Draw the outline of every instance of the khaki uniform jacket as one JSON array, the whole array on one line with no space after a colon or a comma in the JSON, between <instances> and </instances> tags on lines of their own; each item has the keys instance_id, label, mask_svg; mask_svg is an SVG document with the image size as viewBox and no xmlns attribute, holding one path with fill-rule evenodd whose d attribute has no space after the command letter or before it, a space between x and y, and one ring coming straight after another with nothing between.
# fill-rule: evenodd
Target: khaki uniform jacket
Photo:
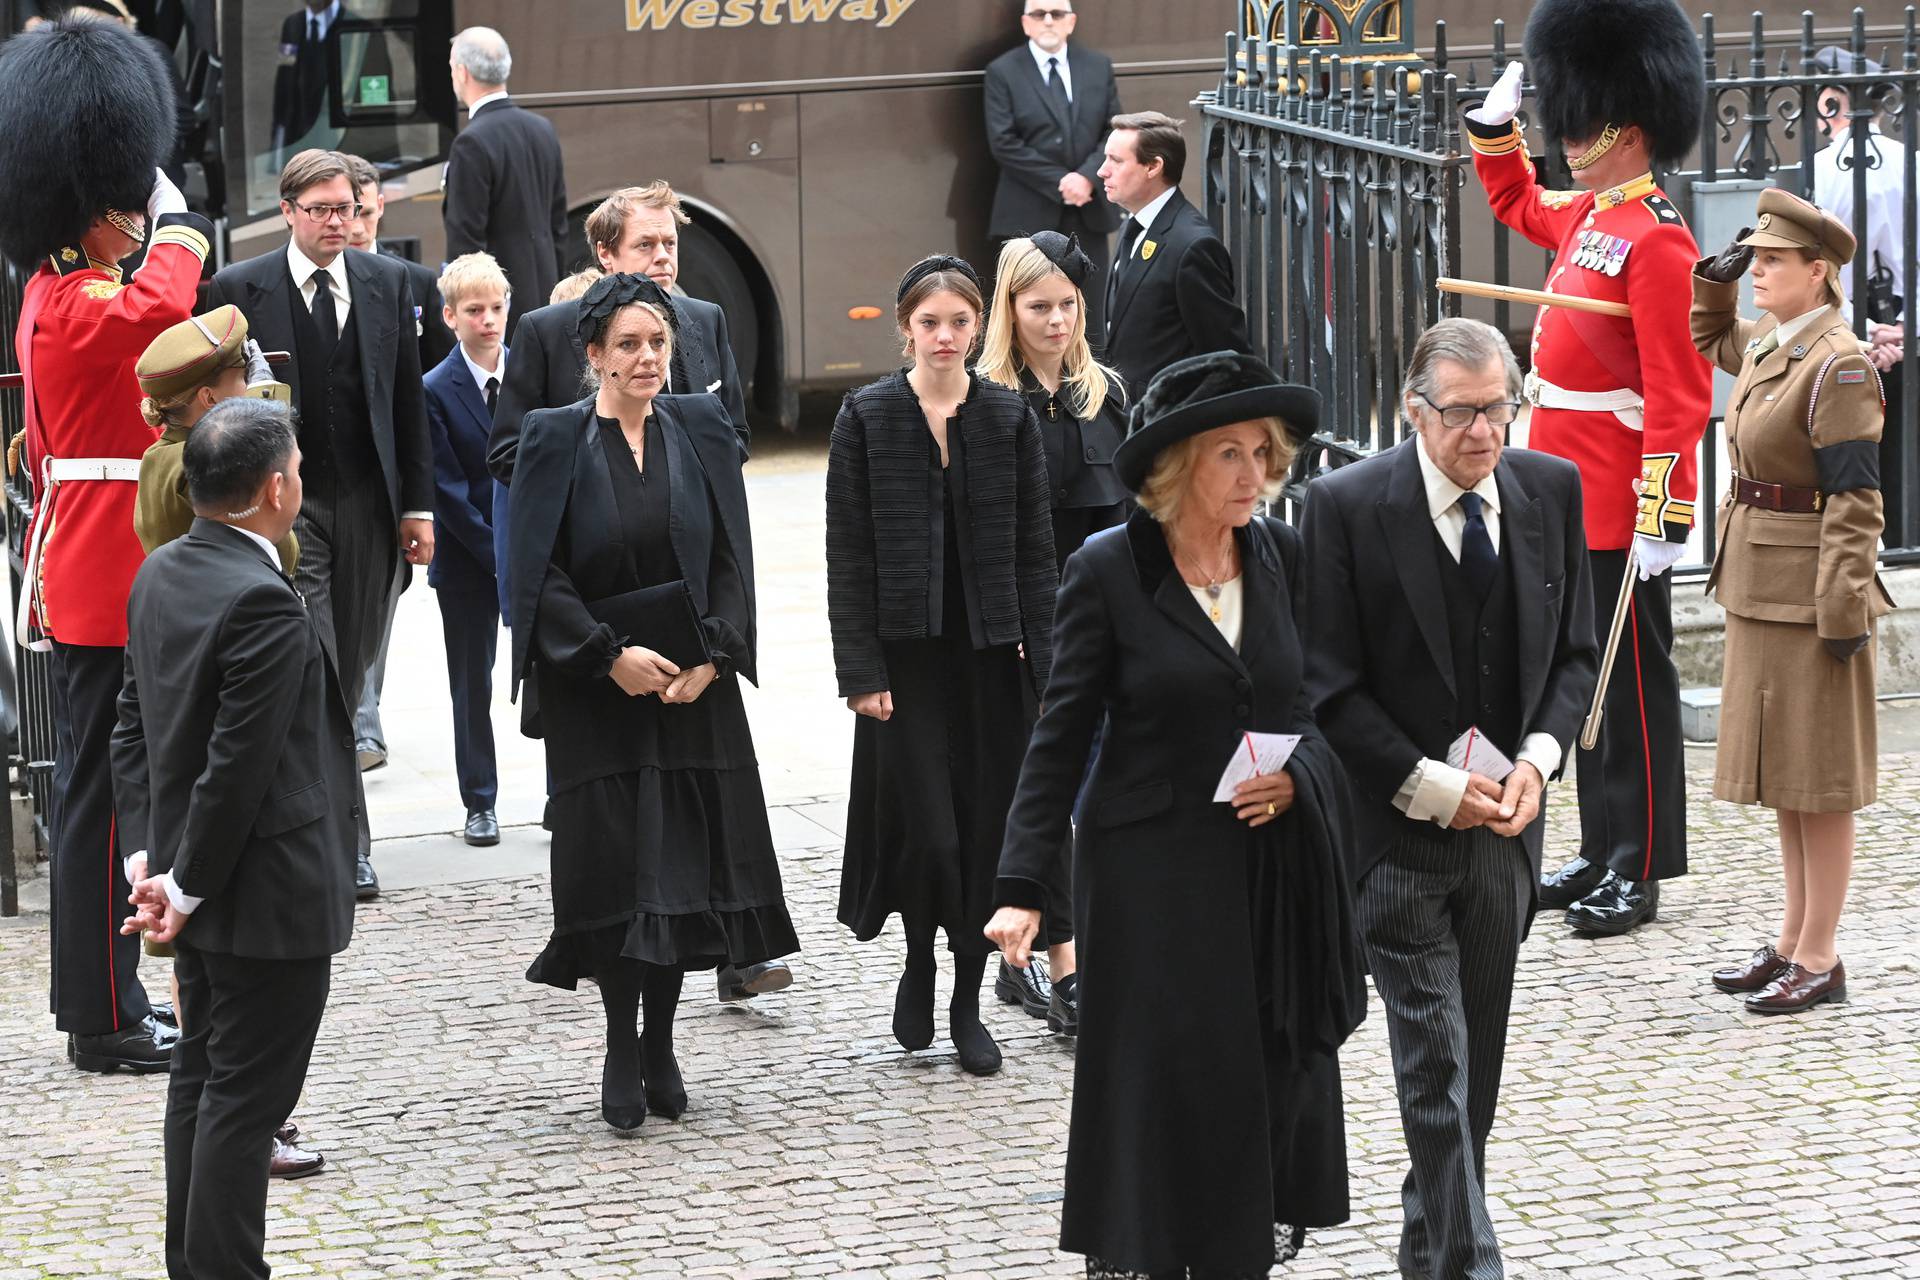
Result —
<instances>
[{"instance_id":1,"label":"khaki uniform jacket","mask_svg":"<svg viewBox=\"0 0 1920 1280\"><path fill-rule=\"evenodd\" d=\"M1737 377L1726 407L1725 421L1731 467L1741 478L1823 491L1818 513L1784 513L1732 502L1731 485L1717 512L1718 550L1707 588L1728 612L1757 620L1815 624L1822 639L1847 639L1869 634L1871 619L1889 612L1893 603L1877 575L1877 543L1884 523L1878 477L1878 446L1885 417L1880 381L1838 309L1831 306L1756 364L1748 357L1749 344L1777 328L1777 320L1745 321L1737 315L1738 282L1718 283L1699 275L1704 259L1694 270L1693 341L1709 361Z\"/></svg>"},{"instance_id":2,"label":"khaki uniform jacket","mask_svg":"<svg viewBox=\"0 0 1920 1280\"><path fill-rule=\"evenodd\" d=\"M188 429L170 426L142 456L133 517L135 532L146 554L186 534L196 518L189 499L183 471L182 453ZM291 576L298 559L298 539L291 531L277 546L284 573Z\"/></svg>"}]
</instances>

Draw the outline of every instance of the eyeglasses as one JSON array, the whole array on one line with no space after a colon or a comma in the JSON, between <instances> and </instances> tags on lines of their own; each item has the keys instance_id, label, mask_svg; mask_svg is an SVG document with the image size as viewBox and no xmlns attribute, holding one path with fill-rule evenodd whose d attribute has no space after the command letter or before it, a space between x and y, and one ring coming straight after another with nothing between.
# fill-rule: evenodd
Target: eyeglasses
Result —
<instances>
[{"instance_id":1,"label":"eyeglasses","mask_svg":"<svg viewBox=\"0 0 1920 1280\"><path fill-rule=\"evenodd\" d=\"M1040 21L1063 21L1073 16L1073 11L1069 9L1042 9L1040 10L1029 10L1024 13L1024 18Z\"/></svg>"},{"instance_id":2,"label":"eyeglasses","mask_svg":"<svg viewBox=\"0 0 1920 1280\"><path fill-rule=\"evenodd\" d=\"M1501 427L1509 425L1516 420L1522 407L1520 401L1501 401L1479 406L1465 405L1440 406L1424 393L1416 393L1439 415L1442 425L1450 429L1466 429L1472 427L1479 417L1484 416L1490 426Z\"/></svg>"},{"instance_id":3,"label":"eyeglasses","mask_svg":"<svg viewBox=\"0 0 1920 1280\"><path fill-rule=\"evenodd\" d=\"M296 202L288 202L296 209L305 214L308 219L317 224L324 224L333 220L348 221L360 218L364 214L365 206L361 204L303 205Z\"/></svg>"}]
</instances>

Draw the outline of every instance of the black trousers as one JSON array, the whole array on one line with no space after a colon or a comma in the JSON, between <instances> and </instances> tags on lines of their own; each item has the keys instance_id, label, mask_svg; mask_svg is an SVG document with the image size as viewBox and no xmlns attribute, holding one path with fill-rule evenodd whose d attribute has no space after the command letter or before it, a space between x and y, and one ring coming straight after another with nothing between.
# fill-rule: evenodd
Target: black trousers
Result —
<instances>
[{"instance_id":1,"label":"black trousers","mask_svg":"<svg viewBox=\"0 0 1920 1280\"><path fill-rule=\"evenodd\" d=\"M443 629L453 714L456 771L462 800L468 812L494 809L498 792L495 748L491 718L492 677L500 622L497 594L492 584L476 588L442 587L436 592Z\"/></svg>"},{"instance_id":2,"label":"black trousers","mask_svg":"<svg viewBox=\"0 0 1920 1280\"><path fill-rule=\"evenodd\" d=\"M116 827L109 739L117 722L117 699L124 679L125 651L119 647L65 645L55 642L51 654L57 740L50 816L50 1007L59 1030L84 1035L110 1033L138 1023L151 1012L147 994L137 976L140 939L121 935L119 926L133 913L121 857L138 849L121 849Z\"/></svg>"},{"instance_id":3,"label":"black trousers","mask_svg":"<svg viewBox=\"0 0 1920 1280\"><path fill-rule=\"evenodd\" d=\"M1378 861L1361 884L1355 916L1386 1014L1399 1103L1411 1165L1402 1190L1404 1220L1398 1260L1402 1275L1440 1280L1495 1280L1503 1274L1498 1245L1484 1199L1485 1148L1497 1107L1518 951L1530 917L1534 872L1522 841L1475 829L1438 848L1409 841Z\"/></svg>"},{"instance_id":4,"label":"black trousers","mask_svg":"<svg viewBox=\"0 0 1920 1280\"><path fill-rule=\"evenodd\" d=\"M271 1273L263 1257L269 1165L273 1134L294 1108L303 1087L330 986L331 957L271 961L197 950L187 942L192 926L176 946L176 969L188 1023L173 1055L165 1122L166 1223L165 1248L169 1280L264 1280Z\"/></svg>"},{"instance_id":5,"label":"black trousers","mask_svg":"<svg viewBox=\"0 0 1920 1280\"><path fill-rule=\"evenodd\" d=\"M1582 841L1580 855L1634 881L1678 878L1687 872L1684 745L1681 731L1678 676L1672 660L1671 578L1665 573L1647 582L1635 579L1632 608L1611 673L1600 739L1594 750L1576 752ZM1626 567L1626 551L1589 551L1596 627L1610 626Z\"/></svg>"}]
</instances>

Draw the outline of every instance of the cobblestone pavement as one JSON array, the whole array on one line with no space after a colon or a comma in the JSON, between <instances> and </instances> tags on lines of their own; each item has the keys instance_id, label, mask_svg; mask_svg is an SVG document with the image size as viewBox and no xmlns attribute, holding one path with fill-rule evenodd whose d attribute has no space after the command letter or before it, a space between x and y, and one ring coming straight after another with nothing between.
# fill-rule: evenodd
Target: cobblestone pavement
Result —
<instances>
[{"instance_id":1,"label":"cobblestone pavement","mask_svg":"<svg viewBox=\"0 0 1920 1280\"><path fill-rule=\"evenodd\" d=\"M574 996L521 981L549 920L537 828L524 824L488 859L428 830L459 821L447 806L437 625L429 592L408 593L387 704L396 768L371 777L376 830L386 834L375 857L396 889L361 911L355 943L336 965L333 997L298 1120L331 1164L322 1176L272 1189L269 1248L277 1276L1066 1277L1078 1262L1054 1250L1072 1049L1014 1010L991 1006L1008 1066L989 1081L963 1076L947 1045L903 1055L887 1031L898 938L859 948L833 922L849 726L831 692L820 598L819 467L805 458L754 464L768 689L752 702L791 902L805 948L791 992L721 1008L703 976L690 977L678 1041L693 1107L677 1124L651 1119L635 1140L616 1139L597 1120L598 1008L589 988ZM1709 987L1703 971L1769 935L1776 870L1766 815L1706 800L1705 753L1694 753L1693 876L1669 886L1660 923L1627 940L1583 942L1542 918L1523 954L1500 1121L1488 1157L1495 1218L1513 1276L1913 1276L1920 1273L1920 1017L1914 999L1920 755L1885 757L1880 805L1863 815L1854 901L1842 938L1854 1000L1798 1019L1754 1020ZM0 923L0 1277L160 1275L160 1078L73 1073L44 1012L45 920ZM1403 1153L1378 1007L1344 1054L1355 1218L1314 1237L1290 1276L1392 1276ZM511 740L503 691L500 712L509 822L538 819L539 757ZM1553 795L1550 859L1573 843L1573 795Z\"/></svg>"}]
</instances>

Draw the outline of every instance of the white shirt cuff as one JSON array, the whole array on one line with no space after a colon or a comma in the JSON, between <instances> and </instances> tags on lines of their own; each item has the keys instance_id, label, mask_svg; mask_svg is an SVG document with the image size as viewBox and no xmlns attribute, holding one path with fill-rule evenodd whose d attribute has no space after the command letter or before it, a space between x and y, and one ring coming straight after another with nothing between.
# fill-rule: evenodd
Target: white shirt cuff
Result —
<instances>
[{"instance_id":1,"label":"white shirt cuff","mask_svg":"<svg viewBox=\"0 0 1920 1280\"><path fill-rule=\"evenodd\" d=\"M1553 777L1563 767L1564 755L1562 749L1552 735L1537 731L1524 737L1515 758L1516 762L1532 764L1538 771L1543 782Z\"/></svg>"},{"instance_id":2,"label":"white shirt cuff","mask_svg":"<svg viewBox=\"0 0 1920 1280\"><path fill-rule=\"evenodd\" d=\"M1451 823L1463 799L1469 783L1469 774L1436 759L1426 758L1419 762L1393 798L1394 806L1415 821L1430 821L1444 827Z\"/></svg>"},{"instance_id":3,"label":"white shirt cuff","mask_svg":"<svg viewBox=\"0 0 1920 1280\"><path fill-rule=\"evenodd\" d=\"M400 519L405 520L411 519L430 520L434 518L434 513L430 511L410 511L401 513Z\"/></svg>"},{"instance_id":4,"label":"white shirt cuff","mask_svg":"<svg viewBox=\"0 0 1920 1280\"><path fill-rule=\"evenodd\" d=\"M191 915L205 899L185 894L178 885L171 870L160 876L161 883L172 906L183 915Z\"/></svg>"}]
</instances>

